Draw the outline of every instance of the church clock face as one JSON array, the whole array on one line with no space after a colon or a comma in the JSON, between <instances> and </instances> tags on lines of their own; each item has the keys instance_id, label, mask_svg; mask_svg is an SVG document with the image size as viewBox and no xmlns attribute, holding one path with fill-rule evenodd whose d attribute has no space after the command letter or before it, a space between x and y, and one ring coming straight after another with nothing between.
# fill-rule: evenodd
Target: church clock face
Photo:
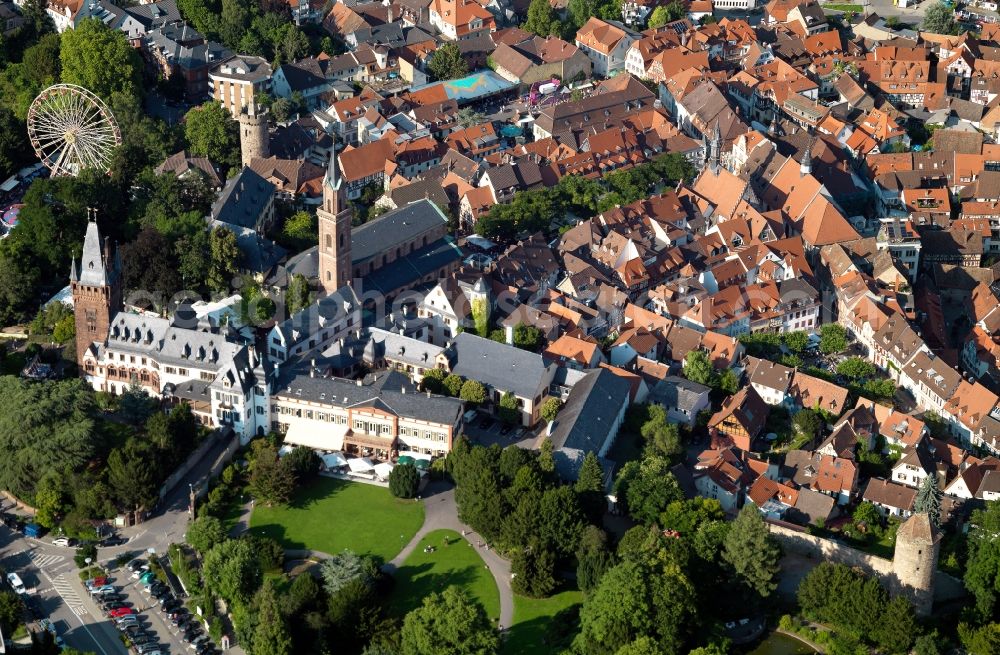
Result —
<instances>
[{"instance_id":1,"label":"church clock face","mask_svg":"<svg viewBox=\"0 0 1000 655\"><path fill-rule=\"evenodd\" d=\"M97 311L94 309L86 309L86 319L89 332L96 332L97 328Z\"/></svg>"}]
</instances>

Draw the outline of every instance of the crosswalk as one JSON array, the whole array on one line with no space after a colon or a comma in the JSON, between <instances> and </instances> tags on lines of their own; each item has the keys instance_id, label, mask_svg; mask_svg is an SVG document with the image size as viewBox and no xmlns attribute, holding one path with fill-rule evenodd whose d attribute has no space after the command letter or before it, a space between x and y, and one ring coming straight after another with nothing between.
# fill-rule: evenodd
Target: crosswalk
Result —
<instances>
[{"instance_id":1,"label":"crosswalk","mask_svg":"<svg viewBox=\"0 0 1000 655\"><path fill-rule=\"evenodd\" d=\"M52 554L48 554L35 550L30 550L26 554L38 568L42 569L65 561L66 557L62 555Z\"/></svg>"},{"instance_id":2,"label":"crosswalk","mask_svg":"<svg viewBox=\"0 0 1000 655\"><path fill-rule=\"evenodd\" d=\"M72 579L67 579L66 574L61 574L51 579L53 588L57 591L74 614L81 616L87 614L87 610L80 597L78 591L78 586Z\"/></svg>"}]
</instances>

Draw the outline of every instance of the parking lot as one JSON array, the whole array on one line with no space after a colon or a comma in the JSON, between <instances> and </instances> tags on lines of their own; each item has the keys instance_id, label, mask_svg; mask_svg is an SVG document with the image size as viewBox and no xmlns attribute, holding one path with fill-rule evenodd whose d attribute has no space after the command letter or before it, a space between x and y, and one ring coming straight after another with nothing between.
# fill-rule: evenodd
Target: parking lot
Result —
<instances>
[{"instance_id":1,"label":"parking lot","mask_svg":"<svg viewBox=\"0 0 1000 655\"><path fill-rule=\"evenodd\" d=\"M140 655L177 655L190 652L195 655L213 655L219 652L208 637L199 619L187 610L171 588L149 571L147 561L140 559L134 561L106 581L98 579L85 582L91 596L105 614L132 643L131 652Z\"/></svg>"},{"instance_id":2,"label":"parking lot","mask_svg":"<svg viewBox=\"0 0 1000 655\"><path fill-rule=\"evenodd\" d=\"M479 411L475 419L465 424L463 432L472 442L486 446L497 444L502 448L511 445L517 445L523 448L530 449L536 448L539 438L536 433L519 426L506 426L501 421Z\"/></svg>"}]
</instances>

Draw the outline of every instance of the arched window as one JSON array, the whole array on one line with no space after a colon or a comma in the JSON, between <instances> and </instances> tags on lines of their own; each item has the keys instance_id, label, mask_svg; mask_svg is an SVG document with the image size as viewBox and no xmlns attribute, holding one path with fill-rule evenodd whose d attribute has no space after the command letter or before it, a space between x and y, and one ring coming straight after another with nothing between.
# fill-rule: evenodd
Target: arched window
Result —
<instances>
[{"instance_id":1,"label":"arched window","mask_svg":"<svg viewBox=\"0 0 1000 655\"><path fill-rule=\"evenodd\" d=\"M332 279L332 275L330 271L327 271L326 276L327 281L329 281Z\"/></svg>"}]
</instances>

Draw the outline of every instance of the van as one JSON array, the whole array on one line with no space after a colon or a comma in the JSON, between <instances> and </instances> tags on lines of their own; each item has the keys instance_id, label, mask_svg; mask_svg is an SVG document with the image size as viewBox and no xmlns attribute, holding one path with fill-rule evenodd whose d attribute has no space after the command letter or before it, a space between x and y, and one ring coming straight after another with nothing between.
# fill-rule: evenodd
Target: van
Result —
<instances>
[{"instance_id":1,"label":"van","mask_svg":"<svg viewBox=\"0 0 1000 655\"><path fill-rule=\"evenodd\" d=\"M25 594L26 590L20 577L16 573L12 572L8 574L7 579L9 583L13 589L17 594Z\"/></svg>"}]
</instances>

